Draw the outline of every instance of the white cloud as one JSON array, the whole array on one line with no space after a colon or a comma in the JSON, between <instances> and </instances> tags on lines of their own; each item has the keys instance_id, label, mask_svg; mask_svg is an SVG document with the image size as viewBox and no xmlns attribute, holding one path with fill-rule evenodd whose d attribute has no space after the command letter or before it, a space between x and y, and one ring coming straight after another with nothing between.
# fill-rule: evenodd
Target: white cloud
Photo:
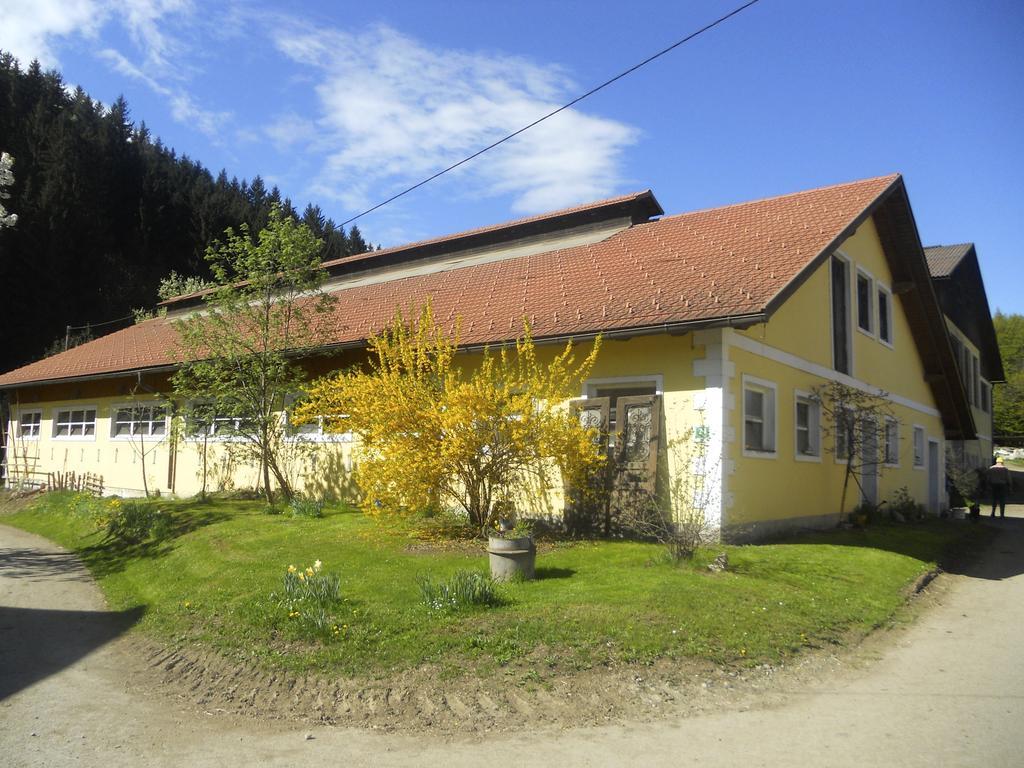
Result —
<instances>
[{"instance_id":1,"label":"white cloud","mask_svg":"<svg viewBox=\"0 0 1024 768\"><path fill-rule=\"evenodd\" d=\"M112 66L116 71L125 76L140 81L157 94L166 97L173 119L179 123L190 125L209 137L217 137L231 117L231 113L205 110L197 106L192 96L182 89L168 87L149 75L140 67L134 64L119 52L110 48L99 51L98 55Z\"/></svg>"},{"instance_id":2,"label":"white cloud","mask_svg":"<svg viewBox=\"0 0 1024 768\"><path fill-rule=\"evenodd\" d=\"M561 69L506 55L431 49L389 27L377 27L359 35L280 23L272 34L278 49L292 60L313 68L320 78L316 89L320 109L314 150L326 149L322 172L313 184L314 191L340 200L350 208L360 208L446 166L545 114L573 95L574 86ZM473 194L512 194L516 211L533 212L607 195L619 181L618 165L621 151L636 140L637 131L622 123L589 115L575 109L565 111L456 171ZM287 130L296 126L294 115L284 115L267 130L281 145L300 140Z\"/></svg>"},{"instance_id":3,"label":"white cloud","mask_svg":"<svg viewBox=\"0 0 1024 768\"><path fill-rule=\"evenodd\" d=\"M120 0L121 20L136 46L144 52L149 65L165 71L168 67L167 57L181 52L183 46L178 39L168 34L164 27L164 17L170 15L188 15L194 10L191 0Z\"/></svg>"},{"instance_id":4,"label":"white cloud","mask_svg":"<svg viewBox=\"0 0 1024 768\"><path fill-rule=\"evenodd\" d=\"M182 72L187 70L188 46L172 33L171 20L188 22L194 10L192 0L7 0L2 11L3 22L0 26L0 48L10 51L26 64L36 57L47 67L58 64L55 48L60 40L75 37L95 38L106 25L117 23L123 27L138 50L142 63L136 64L114 48L103 48L95 54L124 76L141 82L154 92L166 98L171 115L178 122L191 126L211 137L217 136L231 117L230 113L204 109L197 104L195 99L182 85L168 86L166 80L180 80Z\"/></svg>"},{"instance_id":5,"label":"white cloud","mask_svg":"<svg viewBox=\"0 0 1024 768\"><path fill-rule=\"evenodd\" d=\"M54 46L56 39L80 35L88 37L93 37L105 21L107 11L104 4L93 0L5 0L0 15L0 47L16 56L24 67L37 58L45 68L56 67L59 62Z\"/></svg>"}]
</instances>

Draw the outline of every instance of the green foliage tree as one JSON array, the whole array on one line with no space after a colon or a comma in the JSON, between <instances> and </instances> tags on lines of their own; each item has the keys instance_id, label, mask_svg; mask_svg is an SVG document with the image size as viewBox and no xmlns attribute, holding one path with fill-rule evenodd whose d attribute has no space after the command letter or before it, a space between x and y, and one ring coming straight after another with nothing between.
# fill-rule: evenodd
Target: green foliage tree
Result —
<instances>
[{"instance_id":1,"label":"green foliage tree","mask_svg":"<svg viewBox=\"0 0 1024 768\"><path fill-rule=\"evenodd\" d=\"M318 381L295 411L296 420L324 418L326 429L352 431L359 439L359 467L356 476L367 512L407 514L430 508L461 510L480 532L513 509L529 509L555 485L548 476L557 471L564 483L583 480L589 469L604 458L593 450L593 436L565 406L591 370L600 345L599 341L582 361L577 360L571 343L546 363L539 360L527 326L514 346L485 351L477 366L468 360L457 365L458 333L448 334L435 323L429 303L416 322L406 326L399 315L388 330L370 340L369 367L350 371ZM344 419L324 417L332 414L345 415Z\"/></svg>"},{"instance_id":2,"label":"green foliage tree","mask_svg":"<svg viewBox=\"0 0 1024 768\"><path fill-rule=\"evenodd\" d=\"M12 157L5 151L0 154L0 201L10 199L11 195L5 188L13 185L14 181L13 169L14 161ZM17 221L17 214L8 212L2 202L0 202L0 229L7 227L13 227Z\"/></svg>"},{"instance_id":3,"label":"green foliage tree","mask_svg":"<svg viewBox=\"0 0 1024 768\"><path fill-rule=\"evenodd\" d=\"M199 419L199 426L235 438L224 443L224 449L242 460L258 464L267 503L274 503L274 483L287 501L294 495L285 460L285 424L283 418L286 397L302 389L307 375L295 359L323 344L322 315L329 310L334 298L321 290L325 274L320 262L322 244L310 231L276 206L271 209L268 225L253 240L245 224L237 233L229 228L225 241L211 245L206 256L217 287L204 298L204 310L178 321L180 368L172 379L176 397L186 401L202 401L213 416L213 421Z\"/></svg>"},{"instance_id":4,"label":"green foliage tree","mask_svg":"<svg viewBox=\"0 0 1024 768\"><path fill-rule=\"evenodd\" d=\"M1024 315L1016 314L1007 315L997 311L993 317L1000 353L1007 379L1006 383L994 387L993 398L993 407L994 429L997 435L1024 435Z\"/></svg>"}]
</instances>

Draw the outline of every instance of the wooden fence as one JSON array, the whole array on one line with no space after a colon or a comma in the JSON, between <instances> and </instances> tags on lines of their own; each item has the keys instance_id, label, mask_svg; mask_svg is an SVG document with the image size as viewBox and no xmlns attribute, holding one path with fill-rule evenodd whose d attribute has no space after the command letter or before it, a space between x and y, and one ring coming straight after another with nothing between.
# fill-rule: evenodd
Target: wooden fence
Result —
<instances>
[{"instance_id":1,"label":"wooden fence","mask_svg":"<svg viewBox=\"0 0 1024 768\"><path fill-rule=\"evenodd\" d=\"M47 473L47 489L53 491L69 491L86 492L96 496L102 496L104 488L103 476L90 473L78 474L72 471L67 472L53 472Z\"/></svg>"}]
</instances>

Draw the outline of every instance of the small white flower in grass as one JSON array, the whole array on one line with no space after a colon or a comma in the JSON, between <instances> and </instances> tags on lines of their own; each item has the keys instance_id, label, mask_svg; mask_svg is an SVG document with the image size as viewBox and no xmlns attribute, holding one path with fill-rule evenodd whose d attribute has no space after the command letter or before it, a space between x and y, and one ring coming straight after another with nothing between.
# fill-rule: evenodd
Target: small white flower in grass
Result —
<instances>
[{"instance_id":1,"label":"small white flower in grass","mask_svg":"<svg viewBox=\"0 0 1024 768\"><path fill-rule=\"evenodd\" d=\"M318 572L322 569L322 564L321 560L317 559L314 564L313 567L314 571Z\"/></svg>"}]
</instances>

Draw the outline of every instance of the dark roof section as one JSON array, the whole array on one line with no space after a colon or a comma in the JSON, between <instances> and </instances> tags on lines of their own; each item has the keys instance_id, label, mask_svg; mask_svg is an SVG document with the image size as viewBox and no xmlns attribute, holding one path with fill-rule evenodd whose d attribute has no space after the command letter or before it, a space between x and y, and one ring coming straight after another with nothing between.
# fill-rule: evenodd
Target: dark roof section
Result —
<instances>
[{"instance_id":1,"label":"dark roof section","mask_svg":"<svg viewBox=\"0 0 1024 768\"><path fill-rule=\"evenodd\" d=\"M495 246L511 242L589 226L596 226L620 220L624 225L639 224L665 213L650 189L640 192L632 193L529 217L491 225L384 249L343 257L325 262L324 266L331 277L393 266L398 264ZM177 310L200 304L202 298L213 289L202 291L165 300L158 305Z\"/></svg>"},{"instance_id":2,"label":"dark roof section","mask_svg":"<svg viewBox=\"0 0 1024 768\"><path fill-rule=\"evenodd\" d=\"M1006 378L981 272L975 245L970 243L956 245L926 247L925 251L936 295L943 312L978 349L981 355L981 373L989 382L1005 382Z\"/></svg>"},{"instance_id":3,"label":"dark roof section","mask_svg":"<svg viewBox=\"0 0 1024 768\"><path fill-rule=\"evenodd\" d=\"M971 243L944 246L932 246L924 248L931 277L949 277L961 261L975 246Z\"/></svg>"}]
</instances>

